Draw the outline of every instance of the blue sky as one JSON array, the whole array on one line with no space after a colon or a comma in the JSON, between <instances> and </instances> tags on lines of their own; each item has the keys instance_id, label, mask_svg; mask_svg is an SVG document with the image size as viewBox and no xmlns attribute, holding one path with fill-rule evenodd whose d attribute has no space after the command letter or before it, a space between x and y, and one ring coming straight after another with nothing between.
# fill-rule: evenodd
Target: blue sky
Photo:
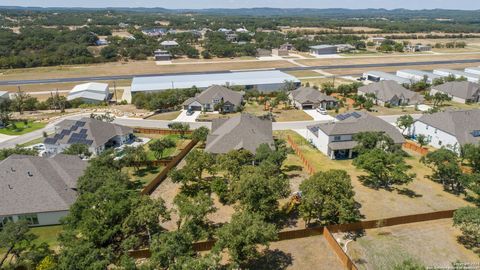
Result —
<instances>
[{"instance_id":1,"label":"blue sky","mask_svg":"<svg viewBox=\"0 0 480 270\"><path fill-rule=\"evenodd\" d=\"M363 8L385 8L390 9L395 8L418 9L431 9L435 8L450 9L465 9L467 10L480 9L480 0L420 0L350 0L281 0L181 0L177 1L169 0L156 0L158 1L147 0L62 0L0 0L0 6L31 6L54 7L154 7L177 8L236 8L255 7L306 8L350 8L354 9Z\"/></svg>"}]
</instances>

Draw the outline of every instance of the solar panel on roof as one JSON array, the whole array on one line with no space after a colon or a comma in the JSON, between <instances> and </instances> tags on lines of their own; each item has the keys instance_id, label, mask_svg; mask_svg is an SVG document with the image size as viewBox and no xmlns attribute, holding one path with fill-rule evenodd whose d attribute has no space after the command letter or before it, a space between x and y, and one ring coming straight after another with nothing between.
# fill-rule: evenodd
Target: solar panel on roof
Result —
<instances>
[{"instance_id":1,"label":"solar panel on roof","mask_svg":"<svg viewBox=\"0 0 480 270\"><path fill-rule=\"evenodd\" d=\"M85 122L79 121L78 120L77 124L79 127L83 127L85 124Z\"/></svg>"},{"instance_id":2,"label":"solar panel on roof","mask_svg":"<svg viewBox=\"0 0 480 270\"><path fill-rule=\"evenodd\" d=\"M362 116L358 113L356 112L352 112L354 113L351 113L351 117L352 116L356 118L360 118Z\"/></svg>"},{"instance_id":3,"label":"solar panel on roof","mask_svg":"<svg viewBox=\"0 0 480 270\"><path fill-rule=\"evenodd\" d=\"M80 134L86 134L87 133L87 129L81 129L80 132Z\"/></svg>"},{"instance_id":4,"label":"solar panel on roof","mask_svg":"<svg viewBox=\"0 0 480 270\"><path fill-rule=\"evenodd\" d=\"M45 144L54 144L58 141L56 139L52 138L46 138L44 141Z\"/></svg>"}]
</instances>

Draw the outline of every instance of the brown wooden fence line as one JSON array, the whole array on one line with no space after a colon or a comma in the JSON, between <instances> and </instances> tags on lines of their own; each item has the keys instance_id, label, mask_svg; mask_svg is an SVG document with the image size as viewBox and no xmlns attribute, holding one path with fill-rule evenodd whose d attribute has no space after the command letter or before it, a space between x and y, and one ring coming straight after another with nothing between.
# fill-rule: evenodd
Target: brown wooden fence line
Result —
<instances>
[{"instance_id":1,"label":"brown wooden fence line","mask_svg":"<svg viewBox=\"0 0 480 270\"><path fill-rule=\"evenodd\" d=\"M328 227L324 227L323 230L323 235L330 247L334 252L340 260L347 270L357 270L357 268L351 259L342 248L333 236L329 230Z\"/></svg>"},{"instance_id":2,"label":"brown wooden fence line","mask_svg":"<svg viewBox=\"0 0 480 270\"><path fill-rule=\"evenodd\" d=\"M193 148L198 142L197 140L192 140L184 149L180 151L180 153L173 158L166 166L149 184L145 186L141 192L142 195L148 195L152 193L167 177L169 172L180 163L180 162Z\"/></svg>"},{"instance_id":3,"label":"brown wooden fence line","mask_svg":"<svg viewBox=\"0 0 480 270\"><path fill-rule=\"evenodd\" d=\"M181 132L177 130L168 129L164 129L146 128L135 128L134 131L135 133L152 134L169 135L173 135L190 134L194 131L191 130Z\"/></svg>"},{"instance_id":4,"label":"brown wooden fence line","mask_svg":"<svg viewBox=\"0 0 480 270\"><path fill-rule=\"evenodd\" d=\"M403 147L414 151L420 153L421 155L425 155L428 154L428 149L420 146L415 143L410 141L406 141L403 145Z\"/></svg>"},{"instance_id":5,"label":"brown wooden fence line","mask_svg":"<svg viewBox=\"0 0 480 270\"><path fill-rule=\"evenodd\" d=\"M169 164L173 159L174 158L164 158L166 159L154 160L150 160L142 162L133 163L132 166L136 165L141 166L161 166L159 165L165 166Z\"/></svg>"},{"instance_id":6,"label":"brown wooden fence line","mask_svg":"<svg viewBox=\"0 0 480 270\"><path fill-rule=\"evenodd\" d=\"M301 159L304 166L304 167L308 173L312 175L315 174L316 171L315 170L308 160L305 157L298 146L290 136L291 135L287 135L287 140L296 154Z\"/></svg>"}]
</instances>

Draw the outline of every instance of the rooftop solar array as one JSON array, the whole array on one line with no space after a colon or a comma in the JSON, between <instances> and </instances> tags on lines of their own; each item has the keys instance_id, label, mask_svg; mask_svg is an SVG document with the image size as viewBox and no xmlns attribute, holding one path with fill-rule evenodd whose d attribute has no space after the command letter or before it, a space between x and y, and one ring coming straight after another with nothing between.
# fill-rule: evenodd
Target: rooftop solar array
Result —
<instances>
[{"instance_id":1,"label":"rooftop solar array","mask_svg":"<svg viewBox=\"0 0 480 270\"><path fill-rule=\"evenodd\" d=\"M349 113L341 114L337 115L336 118L341 121L342 121L348 118L352 117L357 118L357 119L361 117L361 114L360 114L356 112L351 112L353 113Z\"/></svg>"}]
</instances>

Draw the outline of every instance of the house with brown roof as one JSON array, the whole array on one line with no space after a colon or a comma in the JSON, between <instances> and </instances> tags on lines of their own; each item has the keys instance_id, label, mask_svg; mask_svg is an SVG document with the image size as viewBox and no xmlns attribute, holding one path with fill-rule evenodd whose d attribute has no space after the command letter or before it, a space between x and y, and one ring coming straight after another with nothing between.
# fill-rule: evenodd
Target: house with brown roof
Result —
<instances>
[{"instance_id":1,"label":"house with brown roof","mask_svg":"<svg viewBox=\"0 0 480 270\"><path fill-rule=\"evenodd\" d=\"M60 219L68 214L69 207L74 203L77 195L76 191L78 178L82 175L88 163L76 156L59 154L52 158L34 156L18 155L13 155L0 162L0 229L7 222L12 221L25 220L32 226L52 225L60 223Z\"/></svg>"},{"instance_id":2,"label":"house with brown roof","mask_svg":"<svg viewBox=\"0 0 480 270\"><path fill-rule=\"evenodd\" d=\"M355 154L353 150L357 143L354 139L354 135L363 132L381 132L386 134L393 140L395 144L403 144L405 140L403 136L397 128L380 118L364 112L349 112L335 116L337 121L309 126L307 128L306 139L310 142L323 153L332 159L339 159L352 158Z\"/></svg>"},{"instance_id":3,"label":"house with brown roof","mask_svg":"<svg viewBox=\"0 0 480 270\"><path fill-rule=\"evenodd\" d=\"M434 95L438 92L446 94L451 97L453 101L461 103L476 103L480 102L480 84L466 81L452 81L454 82L449 82L439 85L433 86L429 94Z\"/></svg>"},{"instance_id":4,"label":"house with brown roof","mask_svg":"<svg viewBox=\"0 0 480 270\"><path fill-rule=\"evenodd\" d=\"M289 93L289 97L292 102L297 109L317 109L315 108L332 109L338 105L338 100L335 98L325 94L316 89L308 87L301 87L295 90L294 90Z\"/></svg>"},{"instance_id":5,"label":"house with brown roof","mask_svg":"<svg viewBox=\"0 0 480 270\"><path fill-rule=\"evenodd\" d=\"M205 151L217 154L226 153L230 151L243 149L255 153L258 147L262 144L268 144L273 150L274 146L274 142L272 132L272 121L267 119L262 119L256 116L249 114L243 113L238 116L233 117L229 119L215 119L212 123L212 128L210 133L207 137Z\"/></svg>"},{"instance_id":6,"label":"house with brown roof","mask_svg":"<svg viewBox=\"0 0 480 270\"><path fill-rule=\"evenodd\" d=\"M183 103L184 109L194 111L219 111L227 113L231 112L235 112L241 105L243 101L243 93L229 89L223 86L217 85L213 85L198 94L194 97L190 98Z\"/></svg>"},{"instance_id":7,"label":"house with brown roof","mask_svg":"<svg viewBox=\"0 0 480 270\"><path fill-rule=\"evenodd\" d=\"M423 97L417 93L407 89L395 81L391 80L384 80L364 86L363 86L358 89L358 95L364 95L371 94L375 95L375 99L377 104L383 106L389 105L392 106L410 105L414 105L423 103Z\"/></svg>"}]
</instances>

